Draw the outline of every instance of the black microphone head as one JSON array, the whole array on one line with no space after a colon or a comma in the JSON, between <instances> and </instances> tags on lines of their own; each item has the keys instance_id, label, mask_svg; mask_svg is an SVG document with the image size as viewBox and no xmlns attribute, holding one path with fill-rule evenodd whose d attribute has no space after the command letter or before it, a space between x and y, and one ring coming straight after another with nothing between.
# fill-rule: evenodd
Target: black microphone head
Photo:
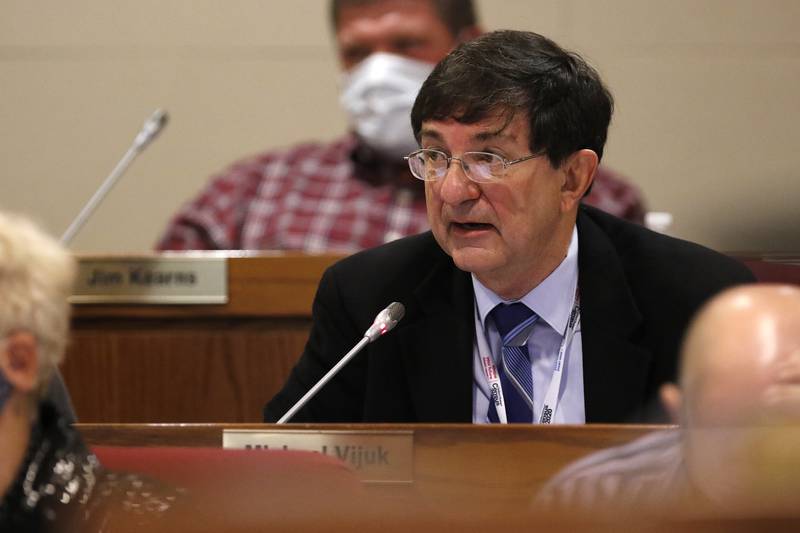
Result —
<instances>
[{"instance_id":1,"label":"black microphone head","mask_svg":"<svg viewBox=\"0 0 800 533\"><path fill-rule=\"evenodd\" d=\"M364 336L368 338L372 342L395 327L399 321L403 318L405 311L404 305L398 302L393 302L379 313L376 317L371 327L365 332Z\"/></svg>"}]
</instances>

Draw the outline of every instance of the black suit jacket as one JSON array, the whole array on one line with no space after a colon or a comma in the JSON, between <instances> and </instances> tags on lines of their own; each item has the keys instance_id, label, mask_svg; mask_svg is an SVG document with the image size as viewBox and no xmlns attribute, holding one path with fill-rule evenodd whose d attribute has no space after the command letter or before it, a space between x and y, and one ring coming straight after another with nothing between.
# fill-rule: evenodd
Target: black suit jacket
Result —
<instances>
[{"instance_id":1,"label":"black suit jacket","mask_svg":"<svg viewBox=\"0 0 800 533\"><path fill-rule=\"evenodd\" d=\"M459 270L427 232L353 255L332 266L323 274L313 306L313 325L306 348L282 390L264 408L265 421L276 421L361 338L378 312L394 300L406 305L406 314L395 330L369 345L302 410L291 421L300 422L472 422L474 304L470 274ZM588 207L581 207L577 218L586 422L618 422L652 420L646 409L657 405L658 386L676 378L678 348L689 319L704 301L727 286L753 281L752 273L736 261L695 244L664 236Z\"/></svg>"}]
</instances>

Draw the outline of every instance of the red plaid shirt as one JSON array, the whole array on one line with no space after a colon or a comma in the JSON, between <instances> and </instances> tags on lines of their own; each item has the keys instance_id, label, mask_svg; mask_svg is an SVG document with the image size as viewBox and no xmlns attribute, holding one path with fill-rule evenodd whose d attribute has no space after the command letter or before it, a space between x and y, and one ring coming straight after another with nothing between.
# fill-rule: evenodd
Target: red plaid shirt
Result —
<instances>
[{"instance_id":1,"label":"red plaid shirt","mask_svg":"<svg viewBox=\"0 0 800 533\"><path fill-rule=\"evenodd\" d=\"M372 247L397 238L418 233L428 229L422 182L412 179L402 186L393 185L392 180L398 173L398 167L388 168L358 146L353 136L347 136L328 144L305 144L283 151L265 153L235 164L226 172L214 178L195 200L183 207L173 219L157 245L158 250L259 249L300 250L310 252L350 252ZM585 201L611 213L641 222L644 212L639 193L617 177L601 169L596 177L592 193Z\"/></svg>"}]
</instances>

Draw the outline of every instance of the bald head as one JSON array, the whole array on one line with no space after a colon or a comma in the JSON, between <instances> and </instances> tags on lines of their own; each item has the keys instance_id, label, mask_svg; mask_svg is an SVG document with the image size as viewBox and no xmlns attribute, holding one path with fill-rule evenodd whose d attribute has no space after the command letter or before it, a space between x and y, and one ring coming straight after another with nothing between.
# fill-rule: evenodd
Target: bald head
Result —
<instances>
[{"instance_id":1,"label":"bald head","mask_svg":"<svg viewBox=\"0 0 800 533\"><path fill-rule=\"evenodd\" d=\"M684 346L681 379L684 405L682 422L694 427L759 423L775 418L784 421L786 416L800 419L800 288L781 285L750 285L731 289L717 296L701 310L689 330Z\"/></svg>"},{"instance_id":2,"label":"bald head","mask_svg":"<svg viewBox=\"0 0 800 533\"><path fill-rule=\"evenodd\" d=\"M749 285L728 290L709 302L692 323L684 345L681 384L683 398L680 416L683 427L683 452L689 486L702 494L715 510L745 516L749 513L782 513L796 508L800 479L795 474L800 466L800 323L800 288L780 285Z\"/></svg>"}]
</instances>

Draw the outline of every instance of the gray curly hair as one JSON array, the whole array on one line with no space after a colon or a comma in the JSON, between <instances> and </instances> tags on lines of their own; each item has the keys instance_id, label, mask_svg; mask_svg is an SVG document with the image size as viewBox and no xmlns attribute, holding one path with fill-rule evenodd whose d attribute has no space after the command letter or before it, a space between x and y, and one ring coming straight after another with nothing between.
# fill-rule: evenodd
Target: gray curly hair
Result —
<instances>
[{"instance_id":1,"label":"gray curly hair","mask_svg":"<svg viewBox=\"0 0 800 533\"><path fill-rule=\"evenodd\" d=\"M24 216L0 212L0 338L4 339L12 332L22 330L30 332L37 340L40 356L38 390L43 393L54 371L63 358L68 338L70 308L67 299L72 289L76 272L76 266L73 257L53 238Z\"/></svg>"}]
</instances>

